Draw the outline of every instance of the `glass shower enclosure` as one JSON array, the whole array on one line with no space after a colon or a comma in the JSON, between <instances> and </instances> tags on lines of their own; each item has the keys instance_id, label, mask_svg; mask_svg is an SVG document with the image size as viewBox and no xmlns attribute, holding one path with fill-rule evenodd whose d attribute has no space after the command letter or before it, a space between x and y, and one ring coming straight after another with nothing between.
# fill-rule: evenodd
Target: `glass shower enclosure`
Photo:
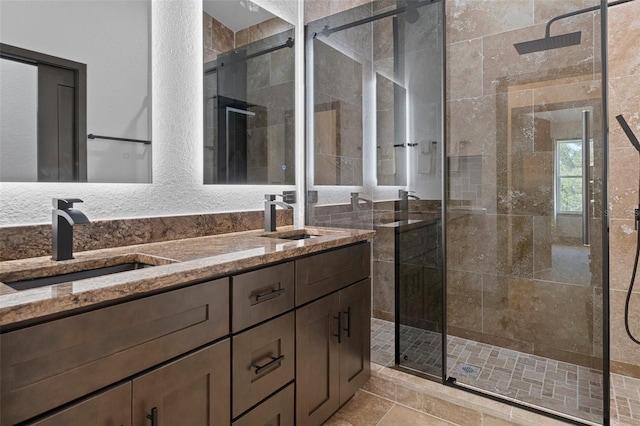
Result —
<instances>
[{"instance_id":1,"label":"glass shower enclosure","mask_svg":"<svg viewBox=\"0 0 640 426\"><path fill-rule=\"evenodd\" d=\"M448 363L446 375L450 382L577 420L601 424L608 415L608 357L603 336L607 288L606 275L606 236L603 232L606 154L604 132L603 74L601 1L572 2L536 1L532 16L515 6L502 11L511 22L502 25L495 17L487 22L493 29L472 33L464 29L470 18L463 14L473 9L451 4L448 26L464 30L452 31L447 44L449 73L446 193L446 233ZM481 69L460 71L467 59L481 57Z\"/></svg>"},{"instance_id":2,"label":"glass shower enclosure","mask_svg":"<svg viewBox=\"0 0 640 426\"><path fill-rule=\"evenodd\" d=\"M569 2L539 0L524 8L522 2L436 1L376 1L311 22L306 27L307 117L307 225L376 229L373 245L372 361L577 423L608 424L608 284L606 218L606 95L603 85L603 2L592 0Z\"/></svg>"}]
</instances>

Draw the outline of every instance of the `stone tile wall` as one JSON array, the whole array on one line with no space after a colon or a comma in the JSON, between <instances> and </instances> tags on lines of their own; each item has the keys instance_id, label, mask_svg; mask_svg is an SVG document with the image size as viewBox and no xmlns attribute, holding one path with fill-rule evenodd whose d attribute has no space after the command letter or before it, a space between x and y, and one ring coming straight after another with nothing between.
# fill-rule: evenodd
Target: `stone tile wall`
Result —
<instances>
[{"instance_id":1,"label":"stone tile wall","mask_svg":"<svg viewBox=\"0 0 640 426\"><path fill-rule=\"evenodd\" d=\"M609 164L610 168L609 187L610 249L610 289L611 313L610 320L611 342L611 366L613 372L640 378L640 347L632 342L627 336L624 330L624 304L633 266L637 235L634 229L634 208L638 208L638 178L640 171L638 153L631 145L615 119L618 114L623 114L636 136L640 138L640 22L640 2L632 2L609 8L609 115L610 137ZM640 284L636 281L632 299L630 323L636 338L640 335Z\"/></svg>"},{"instance_id":2,"label":"stone tile wall","mask_svg":"<svg viewBox=\"0 0 640 426\"><path fill-rule=\"evenodd\" d=\"M264 227L264 211L245 211L237 212L127 219L99 220L86 224L74 226L74 251L83 251L181 239L258 229ZM26 226L0 227L0 261L51 255L51 225L28 225ZM277 214L277 226L293 225L292 209L282 210L278 209Z\"/></svg>"},{"instance_id":3,"label":"stone tile wall","mask_svg":"<svg viewBox=\"0 0 640 426\"><path fill-rule=\"evenodd\" d=\"M561 2L541 0L477 1L447 2L447 129L449 166L449 193L451 204L481 208L452 210L447 218L448 312L449 334L592 367L601 367L601 228L599 220L592 220L591 255L578 276L592 277L585 282L570 274L553 271L560 261L553 258L558 237L579 239L570 220L554 221L554 140L581 133L580 123L557 119L557 112L590 108L594 111L592 134L596 148L594 153L595 171L602 168L600 97L601 80L597 25L599 18L589 13L561 20L552 25L553 35L582 30L581 45L520 56L514 48L513 43L542 38L547 20L556 15L596 4L588 0ZM461 176L470 160L481 174L473 179ZM593 175L596 200L603 176ZM603 207L596 202L593 216L598 217Z\"/></svg>"}]
</instances>

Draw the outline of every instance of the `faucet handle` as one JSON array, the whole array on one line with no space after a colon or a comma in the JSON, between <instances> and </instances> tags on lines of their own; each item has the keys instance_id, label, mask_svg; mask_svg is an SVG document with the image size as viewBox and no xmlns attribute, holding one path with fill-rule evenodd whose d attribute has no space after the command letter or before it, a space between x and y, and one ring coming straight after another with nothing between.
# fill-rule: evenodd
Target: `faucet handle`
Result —
<instances>
[{"instance_id":1,"label":"faucet handle","mask_svg":"<svg viewBox=\"0 0 640 426\"><path fill-rule=\"evenodd\" d=\"M72 208L74 203L82 203L83 201L82 199L74 198L67 198L63 199L57 198L53 198L52 200L52 204L55 208L64 210Z\"/></svg>"},{"instance_id":2,"label":"faucet handle","mask_svg":"<svg viewBox=\"0 0 640 426\"><path fill-rule=\"evenodd\" d=\"M293 204L297 202L296 197L296 191L283 191L282 198L284 203Z\"/></svg>"},{"instance_id":3,"label":"faucet handle","mask_svg":"<svg viewBox=\"0 0 640 426\"><path fill-rule=\"evenodd\" d=\"M283 202L291 204L296 202L296 192L294 191L283 191L283 193L281 194L265 194L265 200L268 201L274 201L277 197L281 197L283 201Z\"/></svg>"}]
</instances>

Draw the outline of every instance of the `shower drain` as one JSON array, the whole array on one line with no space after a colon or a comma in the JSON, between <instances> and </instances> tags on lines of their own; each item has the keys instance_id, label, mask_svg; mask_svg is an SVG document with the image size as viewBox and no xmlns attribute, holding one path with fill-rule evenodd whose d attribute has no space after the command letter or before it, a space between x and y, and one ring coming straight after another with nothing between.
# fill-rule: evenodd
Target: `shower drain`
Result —
<instances>
[{"instance_id":1,"label":"shower drain","mask_svg":"<svg viewBox=\"0 0 640 426\"><path fill-rule=\"evenodd\" d=\"M480 368L465 364L463 364L459 366L458 371L459 372L467 375L473 377L478 377L478 376L480 372Z\"/></svg>"}]
</instances>

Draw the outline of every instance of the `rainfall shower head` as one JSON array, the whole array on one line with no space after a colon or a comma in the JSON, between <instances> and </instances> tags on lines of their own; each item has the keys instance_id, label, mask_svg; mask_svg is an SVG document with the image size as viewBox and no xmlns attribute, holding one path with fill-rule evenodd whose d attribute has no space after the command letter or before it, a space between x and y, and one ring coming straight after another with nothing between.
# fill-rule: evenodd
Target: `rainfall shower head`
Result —
<instances>
[{"instance_id":1,"label":"rainfall shower head","mask_svg":"<svg viewBox=\"0 0 640 426\"><path fill-rule=\"evenodd\" d=\"M550 36L548 35L541 39L533 40L513 44L520 55L536 52L543 51L577 45L581 44L581 31L577 31L572 33L554 36Z\"/></svg>"},{"instance_id":2,"label":"rainfall shower head","mask_svg":"<svg viewBox=\"0 0 640 426\"><path fill-rule=\"evenodd\" d=\"M640 143L631 129L622 115L617 115L616 118L625 133L629 139L631 143L638 151L640 154Z\"/></svg>"},{"instance_id":3,"label":"rainfall shower head","mask_svg":"<svg viewBox=\"0 0 640 426\"><path fill-rule=\"evenodd\" d=\"M577 45L581 43L581 31L561 35L553 36L550 35L550 27L552 23L558 20L570 17L589 12L600 10L601 6L594 6L587 8L578 10L557 16L548 21L546 25L545 37L541 39L515 43L514 46L520 55ZM607 7L615 6L635 0L618 0L607 3Z\"/></svg>"}]
</instances>

